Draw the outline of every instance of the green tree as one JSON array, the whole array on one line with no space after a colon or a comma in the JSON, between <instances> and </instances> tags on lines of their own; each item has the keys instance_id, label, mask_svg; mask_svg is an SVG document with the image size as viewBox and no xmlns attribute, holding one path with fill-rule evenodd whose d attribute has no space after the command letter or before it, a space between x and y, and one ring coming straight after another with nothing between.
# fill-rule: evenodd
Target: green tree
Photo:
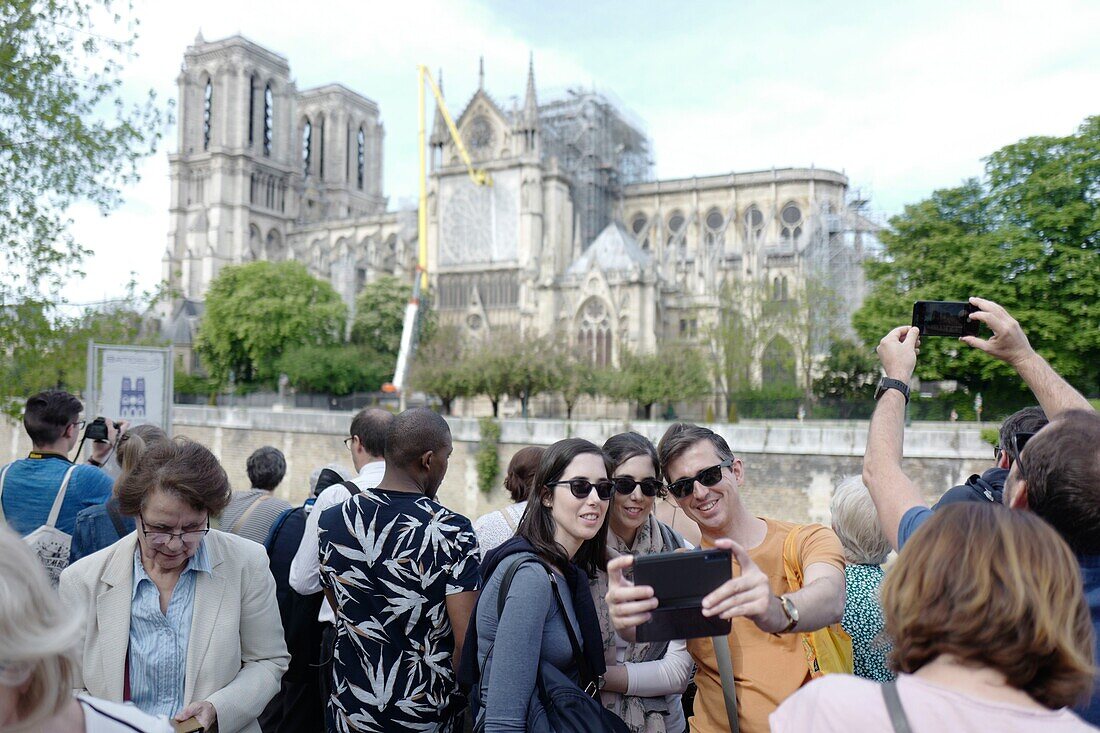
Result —
<instances>
[{"instance_id":1,"label":"green tree","mask_svg":"<svg viewBox=\"0 0 1100 733\"><path fill-rule=\"evenodd\" d=\"M1031 137L1001 149L987 158L984 178L970 180L958 187L934 192L928 199L911 205L891 220L891 229L883 233L884 257L865 265L871 291L852 321L867 344L876 343L890 328L910 321L912 304L915 300L962 300L977 294L1003 304L1022 324L1033 346L1066 378L1084 391L1096 391L1100 382L1100 274L1100 146L1100 116L1087 119L1074 134L1063 137ZM949 338L924 338L916 374L924 380L955 379L970 393L982 392L989 414L1009 411L1028 398L1019 378L1009 367Z\"/></svg>"},{"instance_id":2,"label":"green tree","mask_svg":"<svg viewBox=\"0 0 1100 733\"><path fill-rule=\"evenodd\" d=\"M379 354L363 347L350 345L306 345L292 348L281 355L276 364L277 372L287 375L290 383L298 390L317 393L327 393L338 396L346 395L359 391L379 391L382 385L393 373L393 359L387 355Z\"/></svg>"},{"instance_id":3,"label":"green tree","mask_svg":"<svg viewBox=\"0 0 1100 733\"><path fill-rule=\"evenodd\" d=\"M657 354L643 355L624 353L620 358L621 368L604 376L605 389L611 397L635 402L643 409L646 420L652 419L652 409L654 404L696 399L708 395L712 389L706 361L700 350L691 344L683 342L672 342L660 347Z\"/></svg>"},{"instance_id":4,"label":"green tree","mask_svg":"<svg viewBox=\"0 0 1100 733\"><path fill-rule=\"evenodd\" d=\"M129 104L122 95L120 73L123 61L132 54L138 21L123 21L117 3L109 0L80 0L76 2L7 0L0 5L0 212L0 249L4 266L0 268L0 303L8 306L56 289L89 251L71 235L68 211L76 202L88 201L105 214L121 202L121 186L138 180L138 160L154 152L167 114L156 105L152 92L141 103ZM7 340L9 333L0 333L0 340Z\"/></svg>"},{"instance_id":5,"label":"green tree","mask_svg":"<svg viewBox=\"0 0 1100 733\"><path fill-rule=\"evenodd\" d=\"M47 388L64 389L78 394L84 391L86 378L88 340L109 344L154 345L160 341L145 314L148 308L146 296L136 296L132 282L126 297L117 302L94 308L86 308L73 315L68 315L54 304L35 299L26 299L0 309L0 331L12 334L3 348L4 358L0 360L0 410L16 417L20 414L26 396Z\"/></svg>"},{"instance_id":6,"label":"green tree","mask_svg":"<svg viewBox=\"0 0 1100 733\"><path fill-rule=\"evenodd\" d=\"M847 340L837 340L830 345L829 353L823 364L823 373L813 384L814 394L819 398L842 399L848 400L873 396L874 386L877 382L880 370L877 360L870 349Z\"/></svg>"},{"instance_id":7,"label":"green tree","mask_svg":"<svg viewBox=\"0 0 1100 733\"><path fill-rule=\"evenodd\" d=\"M759 351L761 338L768 332L767 296L766 289L760 281L751 279L725 282L719 290L719 311L717 323L706 331L706 343L711 356L710 362L715 384L725 400L727 413L731 412L734 403L733 395L752 388L752 367Z\"/></svg>"},{"instance_id":8,"label":"green tree","mask_svg":"<svg viewBox=\"0 0 1100 733\"><path fill-rule=\"evenodd\" d=\"M582 395L594 396L600 393L602 387L597 371L589 359L579 354L577 350L560 341L553 349L550 361L551 375L547 391L560 393L566 406L566 419L570 421L575 407Z\"/></svg>"},{"instance_id":9,"label":"green tree","mask_svg":"<svg viewBox=\"0 0 1100 733\"><path fill-rule=\"evenodd\" d=\"M351 343L366 345L379 354L392 356L395 365L401 342L405 310L412 293L412 285L389 275L385 275L366 285L356 298L355 311L351 332ZM420 330L419 341L429 341L436 326L435 314L428 305L428 298L421 297L418 321Z\"/></svg>"},{"instance_id":10,"label":"green tree","mask_svg":"<svg viewBox=\"0 0 1100 733\"><path fill-rule=\"evenodd\" d=\"M812 402L814 395L813 371L818 356L827 352L838 333L837 325L838 315L841 311L841 300L839 294L827 284L824 278L814 273L806 273L802 281L796 288L788 309L783 313L781 328L792 335L791 343L796 362L799 367L799 379L807 402Z\"/></svg>"},{"instance_id":11,"label":"green tree","mask_svg":"<svg viewBox=\"0 0 1100 733\"><path fill-rule=\"evenodd\" d=\"M279 375L277 363L283 352L305 346L330 346L341 342L347 309L331 285L310 275L302 264L295 262L261 262L225 267L212 282L206 296L205 309L196 344L196 348L210 376L222 385L227 384L232 373L238 383L274 385Z\"/></svg>"},{"instance_id":12,"label":"green tree","mask_svg":"<svg viewBox=\"0 0 1100 733\"><path fill-rule=\"evenodd\" d=\"M454 400L474 394L471 364L466 343L461 330L457 327L448 325L439 327L419 348L412 363L409 382L413 388L437 396L441 400L444 414L451 415Z\"/></svg>"}]
</instances>

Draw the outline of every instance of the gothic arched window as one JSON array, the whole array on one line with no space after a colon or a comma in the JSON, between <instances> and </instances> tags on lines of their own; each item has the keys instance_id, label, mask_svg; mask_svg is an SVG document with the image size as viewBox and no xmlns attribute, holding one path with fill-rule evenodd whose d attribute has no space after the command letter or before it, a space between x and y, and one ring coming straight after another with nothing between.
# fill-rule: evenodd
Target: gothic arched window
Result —
<instances>
[{"instance_id":1,"label":"gothic arched window","mask_svg":"<svg viewBox=\"0 0 1100 733\"><path fill-rule=\"evenodd\" d=\"M789 342L781 336L776 336L767 346L762 357L762 379L764 388L780 385L794 385L796 381L795 372L795 356L793 348Z\"/></svg>"},{"instance_id":2,"label":"gothic arched window","mask_svg":"<svg viewBox=\"0 0 1100 733\"><path fill-rule=\"evenodd\" d=\"M365 170L365 133L362 127L360 127L357 134L357 185L359 190L363 190L364 186Z\"/></svg>"},{"instance_id":3,"label":"gothic arched window","mask_svg":"<svg viewBox=\"0 0 1100 733\"><path fill-rule=\"evenodd\" d=\"M705 225L705 230L704 239L709 252L716 248L721 250L724 243L724 233L725 217L719 209L716 207L709 210L704 219Z\"/></svg>"},{"instance_id":4,"label":"gothic arched window","mask_svg":"<svg viewBox=\"0 0 1100 733\"><path fill-rule=\"evenodd\" d=\"M249 103L248 124L248 144L250 149L254 143L256 98L257 88L257 77L253 74L250 78Z\"/></svg>"},{"instance_id":5,"label":"gothic arched window","mask_svg":"<svg viewBox=\"0 0 1100 733\"><path fill-rule=\"evenodd\" d=\"M308 178L311 174L312 152L312 124L308 119L304 122L302 137L302 151L303 175Z\"/></svg>"},{"instance_id":6,"label":"gothic arched window","mask_svg":"<svg viewBox=\"0 0 1100 733\"><path fill-rule=\"evenodd\" d=\"M794 245L800 237L802 233L802 227L801 225L803 217L800 209L793 201L785 205L781 211L780 215L781 237L782 243L790 247Z\"/></svg>"},{"instance_id":7,"label":"gothic arched window","mask_svg":"<svg viewBox=\"0 0 1100 733\"><path fill-rule=\"evenodd\" d=\"M747 244L754 245L758 243L762 235L764 227L764 216L758 207L754 204L747 209L744 216L745 236L745 240Z\"/></svg>"},{"instance_id":8,"label":"gothic arched window","mask_svg":"<svg viewBox=\"0 0 1100 733\"><path fill-rule=\"evenodd\" d=\"M674 239L679 235L686 225L686 220L681 212L675 210L668 220L668 234L666 244L671 245Z\"/></svg>"},{"instance_id":9,"label":"gothic arched window","mask_svg":"<svg viewBox=\"0 0 1100 733\"><path fill-rule=\"evenodd\" d=\"M273 137L273 119L274 115L273 102L273 96L270 84L266 84L264 92L264 115L263 122L264 126L263 143L263 152L265 156L271 156Z\"/></svg>"},{"instance_id":10,"label":"gothic arched window","mask_svg":"<svg viewBox=\"0 0 1100 733\"><path fill-rule=\"evenodd\" d=\"M318 130L318 146L319 150L318 159L319 178L324 181L325 173L325 121L323 116L319 119Z\"/></svg>"},{"instance_id":11,"label":"gothic arched window","mask_svg":"<svg viewBox=\"0 0 1100 733\"><path fill-rule=\"evenodd\" d=\"M596 366L608 366L611 362L612 342L611 322L607 307L603 300L593 297L585 301L580 310L577 317L577 344L581 354Z\"/></svg>"},{"instance_id":12,"label":"gothic arched window","mask_svg":"<svg viewBox=\"0 0 1100 733\"><path fill-rule=\"evenodd\" d=\"M203 100L203 149L208 150L211 138L213 90L212 82L208 79L205 86Z\"/></svg>"}]
</instances>

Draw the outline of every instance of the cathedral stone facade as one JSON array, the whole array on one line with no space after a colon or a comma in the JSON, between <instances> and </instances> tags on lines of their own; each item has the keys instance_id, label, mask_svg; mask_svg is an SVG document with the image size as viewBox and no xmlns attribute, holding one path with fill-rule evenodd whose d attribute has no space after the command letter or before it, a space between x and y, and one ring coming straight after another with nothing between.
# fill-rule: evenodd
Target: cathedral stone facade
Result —
<instances>
[{"instance_id":1,"label":"cathedral stone facade","mask_svg":"<svg viewBox=\"0 0 1100 733\"><path fill-rule=\"evenodd\" d=\"M781 304L795 298L807 276L817 273L843 298L837 321L843 331L864 290L861 261L873 244L875 230L841 172L811 168L788 168L654 181L648 138L623 110L601 93L570 90L564 98L539 102L532 64L522 102L505 109L486 90L482 71L479 87L455 120L476 167L488 170L492 184L480 187L470 179L437 109L430 137L428 264L431 299L443 322L457 324L482 339L502 330L564 334L598 364L616 364L624 350L651 353L663 339L699 339L719 320L724 297L753 291ZM221 267L259 259L299 261L332 284L352 309L357 292L382 274L411 280L417 259L416 210L389 210L382 188L383 129L379 104L336 83L299 92L285 58L239 36L208 42L200 36L186 51L179 79L179 151L170 156L172 197L164 276L188 304L199 302ZM754 358L759 362L768 349L789 353L795 336L778 330Z\"/></svg>"}]
</instances>

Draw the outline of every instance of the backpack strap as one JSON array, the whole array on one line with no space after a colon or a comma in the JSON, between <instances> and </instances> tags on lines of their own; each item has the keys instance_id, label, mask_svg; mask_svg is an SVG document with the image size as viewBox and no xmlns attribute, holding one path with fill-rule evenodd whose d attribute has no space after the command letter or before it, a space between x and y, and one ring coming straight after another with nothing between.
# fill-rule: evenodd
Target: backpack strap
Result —
<instances>
[{"instance_id":1,"label":"backpack strap","mask_svg":"<svg viewBox=\"0 0 1100 733\"><path fill-rule=\"evenodd\" d=\"M300 509L305 509L304 505L303 507L291 507L283 511L276 519L273 523L263 544L269 555L271 554L277 536L283 525L289 516L294 512Z\"/></svg>"},{"instance_id":2,"label":"backpack strap","mask_svg":"<svg viewBox=\"0 0 1100 733\"><path fill-rule=\"evenodd\" d=\"M354 481L349 480L341 482L341 483L350 493L353 496L360 494L362 490Z\"/></svg>"},{"instance_id":3,"label":"backpack strap","mask_svg":"<svg viewBox=\"0 0 1100 733\"><path fill-rule=\"evenodd\" d=\"M517 529L517 523L514 521L508 508L506 507L498 510L512 533L514 535Z\"/></svg>"},{"instance_id":4,"label":"backpack strap","mask_svg":"<svg viewBox=\"0 0 1100 733\"><path fill-rule=\"evenodd\" d=\"M67 492L67 488L74 471L78 467L74 463L66 472L46 522L46 526L55 527Z\"/></svg>"},{"instance_id":5,"label":"backpack strap","mask_svg":"<svg viewBox=\"0 0 1100 733\"><path fill-rule=\"evenodd\" d=\"M244 511L228 531L233 534L237 534L238 531L256 508L265 501L272 498L273 494L268 494L257 497Z\"/></svg>"},{"instance_id":6,"label":"backpack strap","mask_svg":"<svg viewBox=\"0 0 1100 733\"><path fill-rule=\"evenodd\" d=\"M6 526L7 524L2 505L2 498L5 478L9 468L12 464L9 463L0 470L0 526Z\"/></svg>"},{"instance_id":7,"label":"backpack strap","mask_svg":"<svg viewBox=\"0 0 1100 733\"><path fill-rule=\"evenodd\" d=\"M912 733L912 729L905 712L898 693L896 680L881 684L881 690L891 722L893 728L896 733Z\"/></svg>"},{"instance_id":8,"label":"backpack strap","mask_svg":"<svg viewBox=\"0 0 1100 733\"><path fill-rule=\"evenodd\" d=\"M723 636L713 636L711 640L715 653L720 674L724 703L729 724L730 733L739 733L739 716L737 706L735 680L732 668L732 661L727 638Z\"/></svg>"}]
</instances>

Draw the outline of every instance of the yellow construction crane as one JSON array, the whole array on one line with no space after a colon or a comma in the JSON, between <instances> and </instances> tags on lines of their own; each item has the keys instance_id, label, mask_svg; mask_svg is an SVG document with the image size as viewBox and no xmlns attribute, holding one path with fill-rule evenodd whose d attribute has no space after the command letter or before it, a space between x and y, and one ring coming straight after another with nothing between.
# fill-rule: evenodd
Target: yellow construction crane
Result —
<instances>
[{"instance_id":1,"label":"yellow construction crane","mask_svg":"<svg viewBox=\"0 0 1100 733\"><path fill-rule=\"evenodd\" d=\"M418 87L418 111L419 127L418 134L419 156L418 256L417 274L412 295L406 309L400 346L393 382L383 386L384 391L398 392L401 397L401 406L404 410L405 396L404 388L409 364L416 345L416 330L420 296L427 288L427 188L426 111L426 87L431 89L437 105L472 182L479 186L492 186L492 179L485 169L475 169L471 158L446 105L441 91L425 65L417 65Z\"/></svg>"}]
</instances>

